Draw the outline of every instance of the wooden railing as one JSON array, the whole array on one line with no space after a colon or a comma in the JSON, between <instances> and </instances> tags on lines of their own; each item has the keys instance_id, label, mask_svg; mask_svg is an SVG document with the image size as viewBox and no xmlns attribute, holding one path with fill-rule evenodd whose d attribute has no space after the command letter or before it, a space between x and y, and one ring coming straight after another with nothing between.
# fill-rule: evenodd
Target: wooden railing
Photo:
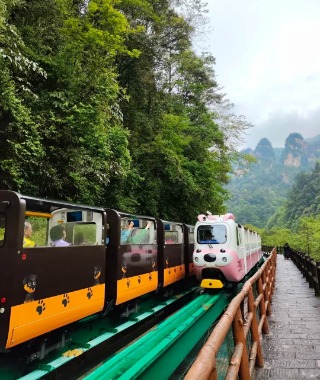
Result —
<instances>
[{"instance_id":1,"label":"wooden railing","mask_svg":"<svg viewBox=\"0 0 320 380\"><path fill-rule=\"evenodd\" d=\"M320 296L320 261L314 261L311 257L304 253L295 250L290 248L289 257L295 264L309 283L309 287L314 289L316 296Z\"/></svg>"},{"instance_id":2,"label":"wooden railing","mask_svg":"<svg viewBox=\"0 0 320 380\"><path fill-rule=\"evenodd\" d=\"M189 370L185 378L187 380L203 380L207 379L214 380L218 380L217 360L216 358L219 350L225 339L231 327L233 332L234 350L230 361L225 379L232 380L249 380L253 378L255 366L259 367L263 367L263 358L260 341L262 333L268 333L268 321L267 317L271 312L271 301L274 287L276 266L276 249L273 249L268 258L261 268L244 285L242 289L239 293L231 302L205 343L196 359ZM248 338L250 338L249 353L247 349L247 344ZM254 290L257 295L254 300ZM246 309L241 306L246 304ZM249 331L252 333L248 336Z\"/></svg>"}]
</instances>

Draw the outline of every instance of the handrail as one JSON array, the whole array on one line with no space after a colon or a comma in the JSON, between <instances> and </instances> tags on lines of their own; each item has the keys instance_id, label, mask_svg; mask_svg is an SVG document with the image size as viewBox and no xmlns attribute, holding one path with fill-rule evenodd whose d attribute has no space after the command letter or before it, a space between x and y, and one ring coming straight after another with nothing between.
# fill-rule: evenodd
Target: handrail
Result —
<instances>
[{"instance_id":1,"label":"handrail","mask_svg":"<svg viewBox=\"0 0 320 380\"><path fill-rule=\"evenodd\" d=\"M302 252L297 251L291 248L290 249L290 258L302 273L304 278L305 277L309 284L309 288L313 288L315 292L315 296L320 296L320 261L314 261L311 257L306 254Z\"/></svg>"},{"instance_id":2,"label":"handrail","mask_svg":"<svg viewBox=\"0 0 320 380\"><path fill-rule=\"evenodd\" d=\"M233 331L234 349L229 365L225 379L230 380L249 380L252 378L255 366L259 367L263 367L263 358L260 339L262 333L268 333L268 322L267 317L271 312L271 302L274 288L276 265L276 249L274 248L266 261L262 266L244 285L242 289L237 296L233 299L215 327L186 375L185 380L218 380L217 361L216 356L228 333L231 326ZM247 351L246 339L249 331L251 332L251 345L249 355ZM244 317L240 309L243 302L247 303L248 308L248 312ZM254 300L253 285L256 285L257 297ZM256 310L259 310L260 318L258 322Z\"/></svg>"}]
</instances>

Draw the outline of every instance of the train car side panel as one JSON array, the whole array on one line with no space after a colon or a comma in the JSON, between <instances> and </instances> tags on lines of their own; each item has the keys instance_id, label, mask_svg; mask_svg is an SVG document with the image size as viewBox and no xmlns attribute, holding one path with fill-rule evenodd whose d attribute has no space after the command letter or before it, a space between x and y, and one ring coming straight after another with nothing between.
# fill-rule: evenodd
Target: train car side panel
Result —
<instances>
[{"instance_id":1,"label":"train car side panel","mask_svg":"<svg viewBox=\"0 0 320 380\"><path fill-rule=\"evenodd\" d=\"M118 294L116 304L118 305L129 301L147 293L153 292L157 289L158 283L158 271L146 273L136 276L129 277L127 278L125 277L117 281Z\"/></svg>"},{"instance_id":2,"label":"train car side panel","mask_svg":"<svg viewBox=\"0 0 320 380\"><path fill-rule=\"evenodd\" d=\"M164 269L161 275L161 283L164 288L186 277L186 262L185 251L184 232L183 225L179 223L164 221L159 219L157 220L158 228L158 245L160 254L159 256L161 261L160 267Z\"/></svg>"},{"instance_id":3,"label":"train car side panel","mask_svg":"<svg viewBox=\"0 0 320 380\"><path fill-rule=\"evenodd\" d=\"M156 235L156 224L153 218L122 213L115 210L106 209L109 226L109 241L107 247L107 273L111 288L111 293L107 294L107 302L115 305L119 305L137 298L142 295L154 291L158 288L158 255Z\"/></svg>"},{"instance_id":4,"label":"train car side panel","mask_svg":"<svg viewBox=\"0 0 320 380\"><path fill-rule=\"evenodd\" d=\"M10 348L16 345L24 342L35 336L38 336L73 322L100 311L102 311L104 304L105 284L92 286L88 288L62 294L56 296L38 300L15 306L12 308L10 321L8 341L5 348Z\"/></svg>"},{"instance_id":5,"label":"train car side panel","mask_svg":"<svg viewBox=\"0 0 320 380\"><path fill-rule=\"evenodd\" d=\"M4 349L7 341L11 314L11 308L13 305L13 299L15 292L15 288L12 284L12 279L16 279L15 266L15 260L21 253L21 249L23 237L23 225L20 221L24 219L25 209L25 201L20 199L19 195L11 191L1 191L0 196L0 269L1 267L0 286L1 309L0 316L0 349Z\"/></svg>"},{"instance_id":6,"label":"train car side panel","mask_svg":"<svg viewBox=\"0 0 320 380\"><path fill-rule=\"evenodd\" d=\"M23 226L34 224L34 234L38 243L31 248L24 248L22 244L23 233L16 240L18 249L11 249L8 254L12 257L10 269L14 272L10 284L11 298L10 296L11 309L9 325L7 330L8 336L6 343L6 349L74 321L102 310L104 303L105 286L104 282L105 264L105 246L102 242L102 236L104 213L102 209L89 208L82 210L74 210L75 205L70 205L70 209L65 209L60 213L59 209L61 205L54 201L34 199L28 197L20 199L20 208L24 213L19 212L19 230L23 231ZM73 222L69 229L69 241L64 240L65 246L52 246L48 239L49 231L57 224L65 230L69 220L59 217L57 222L53 223L54 219L51 213L53 207L53 214L66 215L66 210L77 211L79 218L83 211L91 217L95 213L99 222L95 223L90 218L90 224L83 221ZM82 231L92 237L91 246L85 246L86 242L76 243L73 239L74 234ZM14 223L7 228L14 232ZM28 223L25 222L24 212L28 217ZM36 218L44 219L44 223L40 223ZM47 232L41 228L47 228ZM36 210L39 205L40 210ZM36 231L39 226L40 231Z\"/></svg>"}]
</instances>

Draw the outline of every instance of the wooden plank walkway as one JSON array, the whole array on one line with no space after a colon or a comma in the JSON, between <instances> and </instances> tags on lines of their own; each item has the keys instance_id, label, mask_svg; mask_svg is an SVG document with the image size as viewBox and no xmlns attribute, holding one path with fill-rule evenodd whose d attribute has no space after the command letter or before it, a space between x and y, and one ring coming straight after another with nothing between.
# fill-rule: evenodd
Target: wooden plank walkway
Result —
<instances>
[{"instance_id":1,"label":"wooden plank walkway","mask_svg":"<svg viewBox=\"0 0 320 380\"><path fill-rule=\"evenodd\" d=\"M269 334L265 335L262 340L262 345L264 361L264 368L255 370L255 380L265 380L269 379L280 380L320 379L320 299L314 295L314 290L309 288L308 284L298 269L291 260L284 260L283 255L278 255L277 260L277 267L275 288L271 306L271 315L268 319L269 327Z\"/></svg>"}]
</instances>

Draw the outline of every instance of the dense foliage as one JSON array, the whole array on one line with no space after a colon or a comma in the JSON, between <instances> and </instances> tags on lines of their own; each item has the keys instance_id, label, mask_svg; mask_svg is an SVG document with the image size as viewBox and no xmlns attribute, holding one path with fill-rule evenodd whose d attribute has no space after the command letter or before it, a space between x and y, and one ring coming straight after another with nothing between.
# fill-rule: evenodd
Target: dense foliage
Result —
<instances>
[{"instance_id":1,"label":"dense foliage","mask_svg":"<svg viewBox=\"0 0 320 380\"><path fill-rule=\"evenodd\" d=\"M282 207L279 208L272 218L272 228L266 228L263 234L263 240L266 245L282 245L286 242L295 249L309 254L320 261L320 211L319 207L320 195L320 164L316 163L314 169L309 173L300 173L295 180Z\"/></svg>"},{"instance_id":2,"label":"dense foliage","mask_svg":"<svg viewBox=\"0 0 320 380\"><path fill-rule=\"evenodd\" d=\"M2 141L0 175L0 187L34 195L112 207L127 211L158 215L164 218L194 222L196 215L209 209L213 212L223 212L226 193L224 188L234 151L229 138L247 127L246 122L230 114L229 105L219 91L213 71L214 58L208 54L196 55L191 43L197 21L204 15L205 5L202 1L134 0L0 0L0 136Z\"/></svg>"}]
</instances>

